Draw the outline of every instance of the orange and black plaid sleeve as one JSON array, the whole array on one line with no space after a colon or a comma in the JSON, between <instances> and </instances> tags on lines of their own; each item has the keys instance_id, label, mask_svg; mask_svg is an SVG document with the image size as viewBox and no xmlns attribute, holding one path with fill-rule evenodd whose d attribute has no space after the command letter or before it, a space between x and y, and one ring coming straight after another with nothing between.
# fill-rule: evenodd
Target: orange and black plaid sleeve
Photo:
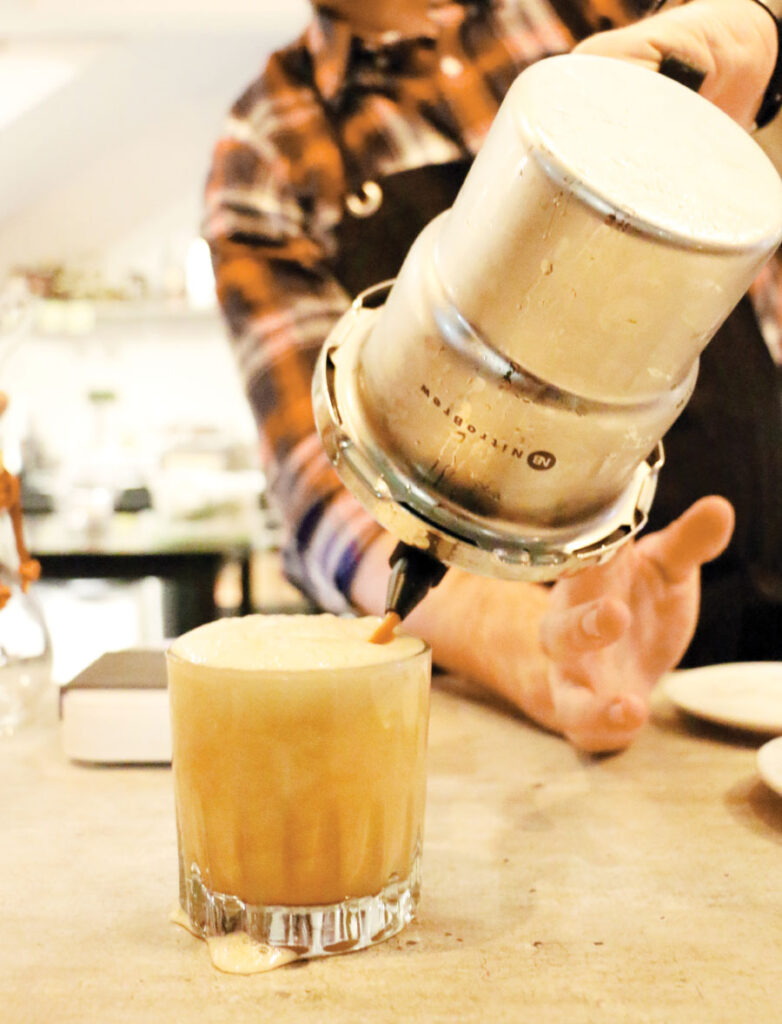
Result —
<instances>
[{"instance_id":1,"label":"orange and black plaid sleeve","mask_svg":"<svg viewBox=\"0 0 782 1024\"><path fill-rule=\"evenodd\" d=\"M328 270L329 226L342 180L339 153L330 141L314 96L288 73L284 59L274 56L264 75L235 105L215 150L206 189L206 209L203 231L211 246L219 300L259 432L263 462L273 496L290 531L285 561L289 574L320 606L343 611L351 579L363 549L380 530L343 490L317 440L310 394L313 365L322 342L351 301Z\"/></svg>"}]
</instances>

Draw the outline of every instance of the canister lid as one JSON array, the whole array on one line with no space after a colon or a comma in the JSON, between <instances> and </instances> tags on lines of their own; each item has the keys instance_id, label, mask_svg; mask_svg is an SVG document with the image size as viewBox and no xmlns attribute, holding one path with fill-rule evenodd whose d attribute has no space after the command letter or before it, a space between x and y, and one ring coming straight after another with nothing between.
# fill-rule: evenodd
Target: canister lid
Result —
<instances>
[{"instance_id":1,"label":"canister lid","mask_svg":"<svg viewBox=\"0 0 782 1024\"><path fill-rule=\"evenodd\" d=\"M734 252L773 247L782 236L782 181L770 160L747 132L711 102L660 74L630 62L592 55L572 54L546 58L522 72L508 95L519 128L533 153L549 174L586 203L634 228L688 247Z\"/></svg>"}]
</instances>

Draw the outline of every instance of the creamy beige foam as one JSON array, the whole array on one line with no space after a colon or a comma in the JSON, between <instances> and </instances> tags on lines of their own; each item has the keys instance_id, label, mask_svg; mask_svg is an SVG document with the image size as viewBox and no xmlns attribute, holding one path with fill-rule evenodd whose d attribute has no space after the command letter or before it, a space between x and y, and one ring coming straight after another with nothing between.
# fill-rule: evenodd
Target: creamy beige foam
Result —
<instances>
[{"instance_id":1,"label":"creamy beige foam","mask_svg":"<svg viewBox=\"0 0 782 1024\"><path fill-rule=\"evenodd\" d=\"M224 973L239 974L263 973L290 963L298 958L296 953L290 950L259 943L243 932L235 932L222 936L208 937L206 941L213 966Z\"/></svg>"},{"instance_id":2,"label":"creamy beige foam","mask_svg":"<svg viewBox=\"0 0 782 1024\"><path fill-rule=\"evenodd\" d=\"M226 618L198 627L176 640L170 649L174 655L194 663L235 670L270 670L290 672L365 666L404 659L423 650L423 641L410 636L398 635L388 643L381 645L369 643L369 639L381 620L373 617L346 619L328 614L317 615L254 615L237 618Z\"/></svg>"},{"instance_id":3,"label":"creamy beige foam","mask_svg":"<svg viewBox=\"0 0 782 1024\"><path fill-rule=\"evenodd\" d=\"M214 967L224 973L237 974L263 973L292 962L299 957L293 950L271 946L256 941L245 932L240 931L219 936L209 937L205 939L211 962ZM170 911L169 920L198 938L201 938L186 913L177 905Z\"/></svg>"}]
</instances>

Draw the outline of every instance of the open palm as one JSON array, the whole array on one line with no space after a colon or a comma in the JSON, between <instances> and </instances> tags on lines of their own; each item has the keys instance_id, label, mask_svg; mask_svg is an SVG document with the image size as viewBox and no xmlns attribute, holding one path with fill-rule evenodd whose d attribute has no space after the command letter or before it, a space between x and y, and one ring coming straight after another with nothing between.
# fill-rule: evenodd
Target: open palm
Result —
<instances>
[{"instance_id":1,"label":"open palm","mask_svg":"<svg viewBox=\"0 0 782 1024\"><path fill-rule=\"evenodd\" d=\"M720 554L727 544L733 528L733 509L725 499L714 496L701 499L666 529L628 545L609 562L558 582L551 591L549 606L540 626L541 644L549 660L548 676L555 728L584 750L607 750L625 747L646 720L649 691L662 674L677 665L692 638L699 612L700 566Z\"/></svg>"}]
</instances>

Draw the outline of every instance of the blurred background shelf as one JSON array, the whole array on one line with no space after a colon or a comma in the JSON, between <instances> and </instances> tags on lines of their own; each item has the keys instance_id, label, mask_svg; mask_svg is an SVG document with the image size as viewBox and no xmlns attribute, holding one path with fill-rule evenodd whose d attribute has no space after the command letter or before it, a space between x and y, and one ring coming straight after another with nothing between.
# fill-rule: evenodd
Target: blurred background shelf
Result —
<instances>
[{"instance_id":1,"label":"blurred background shelf","mask_svg":"<svg viewBox=\"0 0 782 1024\"><path fill-rule=\"evenodd\" d=\"M308 603L283 577L279 527L268 514L255 427L215 300L208 250L200 235L204 186L213 147L233 102L263 65L271 51L300 32L311 14L305 0L83 0L3 0L0 11L0 388L11 400L0 427L4 464L22 477L28 545L43 564L43 579L34 586L52 635L55 682L63 682L107 649L158 642L211 616L251 611L308 610ZM0 556L15 564L6 522L0 523Z\"/></svg>"}]
</instances>

